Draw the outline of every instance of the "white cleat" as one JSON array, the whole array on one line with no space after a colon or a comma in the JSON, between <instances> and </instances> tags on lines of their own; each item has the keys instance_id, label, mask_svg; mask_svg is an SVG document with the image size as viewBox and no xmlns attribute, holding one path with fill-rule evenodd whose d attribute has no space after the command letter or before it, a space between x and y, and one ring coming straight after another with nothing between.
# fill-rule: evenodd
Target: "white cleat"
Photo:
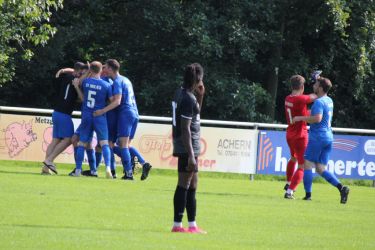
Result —
<instances>
[{"instance_id":1,"label":"white cleat","mask_svg":"<svg viewBox=\"0 0 375 250\"><path fill-rule=\"evenodd\" d=\"M113 178L110 168L106 168L106 178L109 179L113 179Z\"/></svg>"}]
</instances>

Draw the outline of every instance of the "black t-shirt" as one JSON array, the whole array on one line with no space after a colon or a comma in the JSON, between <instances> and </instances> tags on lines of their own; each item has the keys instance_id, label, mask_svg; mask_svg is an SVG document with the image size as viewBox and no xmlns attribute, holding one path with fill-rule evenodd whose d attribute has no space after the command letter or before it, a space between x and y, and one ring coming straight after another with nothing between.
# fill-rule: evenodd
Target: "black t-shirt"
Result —
<instances>
[{"instance_id":1,"label":"black t-shirt","mask_svg":"<svg viewBox=\"0 0 375 250\"><path fill-rule=\"evenodd\" d=\"M174 147L173 154L175 156L186 156L188 153L183 144L181 136L182 135L181 124L181 119L191 119L191 127L190 125L192 144L195 156L198 156L200 153L200 108L195 96L190 92L183 88L179 88L175 94L174 100L172 103L173 119L172 123L173 127L172 135L173 133L173 143Z\"/></svg>"},{"instance_id":2,"label":"black t-shirt","mask_svg":"<svg viewBox=\"0 0 375 250\"><path fill-rule=\"evenodd\" d=\"M72 83L74 76L71 74L61 74L57 80L57 84L59 89L54 110L63 113L70 115L71 115L74 109L74 107L76 103L78 95Z\"/></svg>"}]
</instances>

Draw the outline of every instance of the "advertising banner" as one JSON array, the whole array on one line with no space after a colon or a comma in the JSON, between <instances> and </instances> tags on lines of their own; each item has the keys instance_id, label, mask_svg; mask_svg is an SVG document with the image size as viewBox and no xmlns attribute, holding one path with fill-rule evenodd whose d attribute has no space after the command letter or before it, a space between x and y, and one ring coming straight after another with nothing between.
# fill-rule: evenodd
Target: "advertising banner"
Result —
<instances>
[{"instance_id":1,"label":"advertising banner","mask_svg":"<svg viewBox=\"0 0 375 250\"><path fill-rule=\"evenodd\" d=\"M198 159L199 169L205 171L227 172L240 173L255 174L258 131L242 129L222 128L202 127L201 135L201 155ZM47 147L52 142L52 118L43 116L32 116L20 115L0 114L0 159L10 160L43 161ZM138 149L147 161L157 168L177 169L177 158L172 156L173 147L172 140L172 125L149 123L140 123L137 129L136 136L131 145ZM54 161L57 163L74 163L74 151L71 145ZM75 129L79 124L81 119L73 119ZM94 134L93 145L97 144L95 135Z\"/></svg>"},{"instance_id":2,"label":"advertising banner","mask_svg":"<svg viewBox=\"0 0 375 250\"><path fill-rule=\"evenodd\" d=\"M375 136L359 136L339 135L335 134L334 137L333 148L330 159L328 163L327 169L335 174L338 178L365 179L375 180ZM287 163L290 157L290 152L286 140L286 132L276 131L260 131L259 138L257 164L257 173L264 174L285 175Z\"/></svg>"}]
</instances>

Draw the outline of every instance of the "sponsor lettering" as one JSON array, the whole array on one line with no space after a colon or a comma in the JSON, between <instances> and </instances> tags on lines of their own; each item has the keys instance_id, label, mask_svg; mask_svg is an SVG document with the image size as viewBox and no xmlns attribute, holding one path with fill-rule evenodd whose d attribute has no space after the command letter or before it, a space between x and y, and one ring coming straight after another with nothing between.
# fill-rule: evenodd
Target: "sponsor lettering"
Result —
<instances>
[{"instance_id":1,"label":"sponsor lettering","mask_svg":"<svg viewBox=\"0 0 375 250\"><path fill-rule=\"evenodd\" d=\"M35 117L35 123L42 124L47 124L52 126L53 125L52 118L42 117Z\"/></svg>"}]
</instances>

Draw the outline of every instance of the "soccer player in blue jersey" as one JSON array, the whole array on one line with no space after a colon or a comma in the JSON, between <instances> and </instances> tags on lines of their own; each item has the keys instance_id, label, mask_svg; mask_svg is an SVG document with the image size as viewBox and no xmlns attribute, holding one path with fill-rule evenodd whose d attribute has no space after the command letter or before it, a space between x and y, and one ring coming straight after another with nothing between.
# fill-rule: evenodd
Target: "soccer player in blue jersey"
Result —
<instances>
[{"instance_id":1,"label":"soccer player in blue jersey","mask_svg":"<svg viewBox=\"0 0 375 250\"><path fill-rule=\"evenodd\" d=\"M144 161L139 161L142 165L142 173L141 180L146 179L151 168L151 165L143 160L143 158L137 150L129 145L134 137L138 125L139 117L132 84L129 79L119 74L120 65L118 61L114 59L108 59L106 64L108 75L113 81L113 102L120 105L117 109L117 133L121 158L124 170L124 175L121 179L128 180L133 180L133 172L132 170L130 148L136 157ZM104 109L94 112L98 115L103 114L109 110Z\"/></svg>"},{"instance_id":2,"label":"soccer player in blue jersey","mask_svg":"<svg viewBox=\"0 0 375 250\"><path fill-rule=\"evenodd\" d=\"M83 94L82 115L82 119L80 133L80 140L77 147L76 164L76 171L70 175L73 176L81 176L82 165L84 154L84 148L90 141L90 137L93 131L95 131L99 142L101 146L106 167L106 174L107 178L113 178L110 169L110 151L108 143L108 131L106 115L93 116L93 113L97 110L105 108L106 107L109 111L117 106L112 102L107 106L107 101L112 98L112 89L109 83L100 78L100 74L102 70L102 63L95 61L90 64L90 77L83 80L82 85Z\"/></svg>"},{"instance_id":3,"label":"soccer player in blue jersey","mask_svg":"<svg viewBox=\"0 0 375 250\"><path fill-rule=\"evenodd\" d=\"M334 174L325 169L326 168L330 155L332 149L333 137L331 126L334 105L332 99L326 95L333 85L329 79L320 76L313 85L314 93L319 97L314 102L311 109L311 116L297 116L293 118L294 123L304 121L310 123L309 140L305 154L304 179L304 183L306 194L303 200L311 200L312 184L313 178L312 167L315 166L317 173L321 175L325 180L334 186L339 190L341 198L340 201L344 205L347 201L349 192L349 188L347 186L343 186Z\"/></svg>"}]
</instances>

